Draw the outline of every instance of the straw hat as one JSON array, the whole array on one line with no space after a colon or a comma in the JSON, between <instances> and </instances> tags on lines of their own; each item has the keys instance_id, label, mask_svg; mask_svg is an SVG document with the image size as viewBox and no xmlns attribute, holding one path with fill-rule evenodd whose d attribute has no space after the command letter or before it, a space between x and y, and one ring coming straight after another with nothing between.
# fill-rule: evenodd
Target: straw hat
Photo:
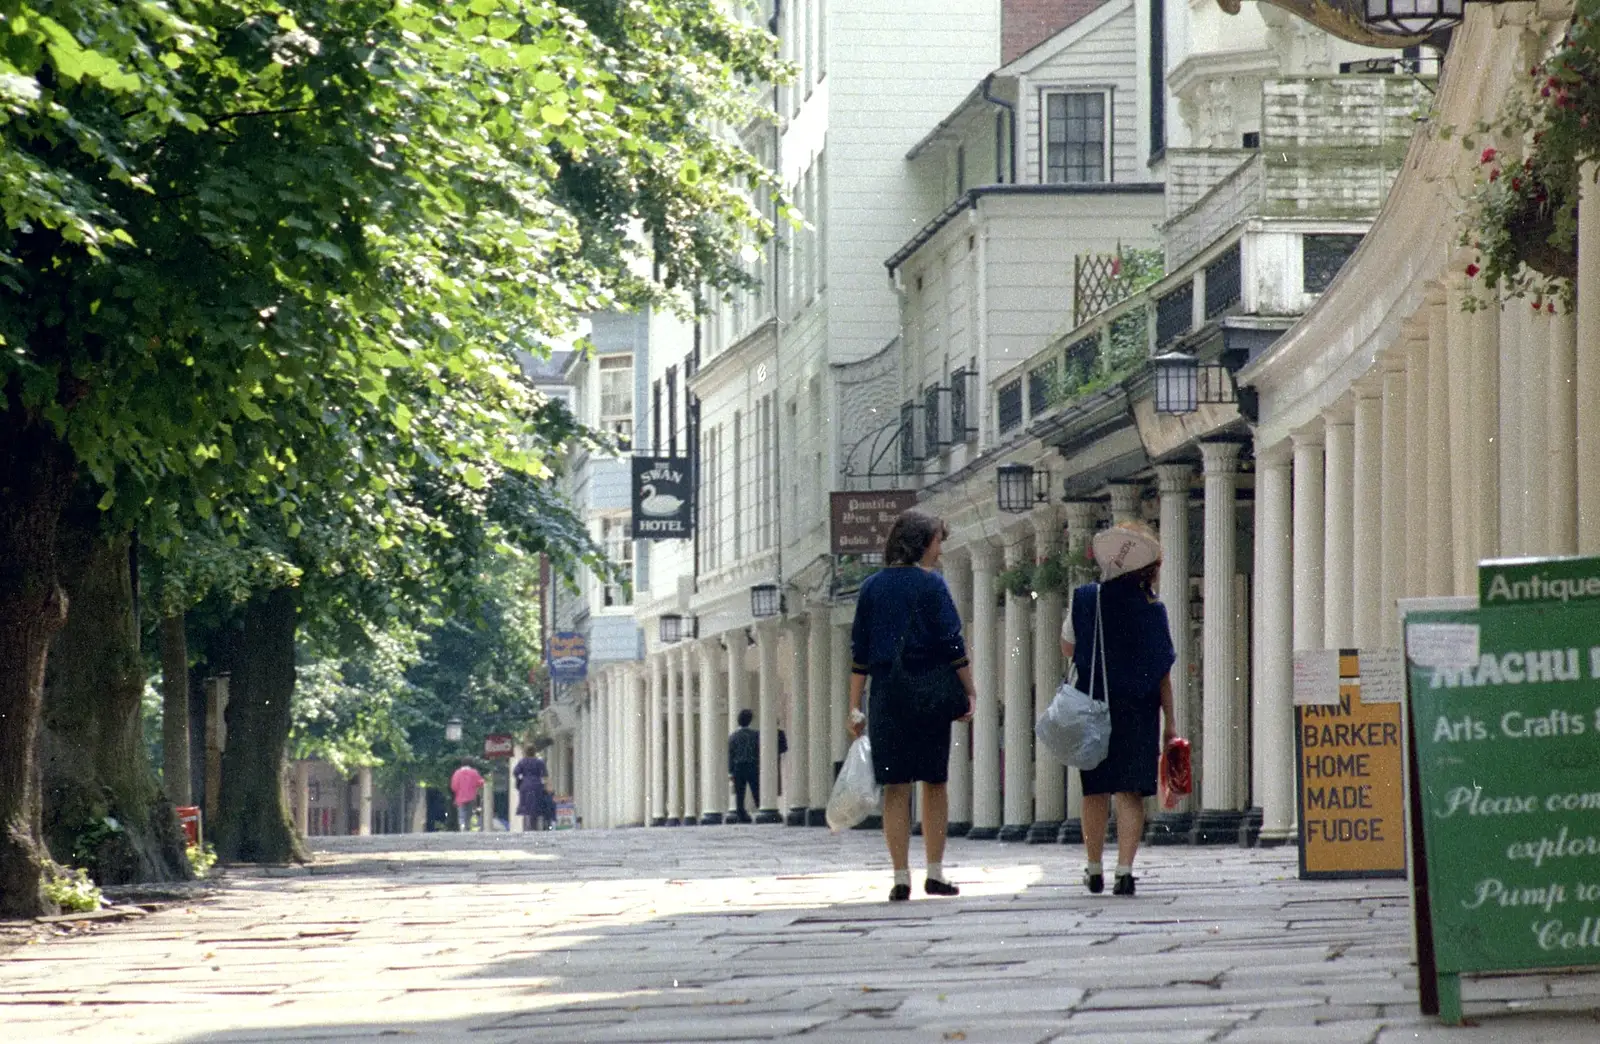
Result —
<instances>
[{"instance_id":1,"label":"straw hat","mask_svg":"<svg viewBox=\"0 0 1600 1044\"><path fill-rule=\"evenodd\" d=\"M1137 571L1161 560L1163 552L1158 541L1140 528L1120 524L1097 532L1092 542L1095 561L1100 565L1103 582Z\"/></svg>"}]
</instances>

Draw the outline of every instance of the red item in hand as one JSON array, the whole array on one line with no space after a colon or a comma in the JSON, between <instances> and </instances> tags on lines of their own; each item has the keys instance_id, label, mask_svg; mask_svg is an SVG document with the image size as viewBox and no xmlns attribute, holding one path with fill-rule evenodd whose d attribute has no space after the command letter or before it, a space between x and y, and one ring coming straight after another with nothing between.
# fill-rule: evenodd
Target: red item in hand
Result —
<instances>
[{"instance_id":1,"label":"red item in hand","mask_svg":"<svg viewBox=\"0 0 1600 1044\"><path fill-rule=\"evenodd\" d=\"M1174 738L1161 754L1158 767L1158 777L1159 795L1163 808L1170 811L1176 808L1182 797L1191 793L1193 789L1190 742L1182 738Z\"/></svg>"}]
</instances>

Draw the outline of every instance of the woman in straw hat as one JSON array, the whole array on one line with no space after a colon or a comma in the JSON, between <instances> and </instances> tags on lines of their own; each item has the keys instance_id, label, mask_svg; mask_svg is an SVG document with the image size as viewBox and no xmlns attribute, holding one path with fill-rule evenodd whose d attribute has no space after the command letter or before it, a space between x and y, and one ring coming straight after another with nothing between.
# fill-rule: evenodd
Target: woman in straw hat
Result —
<instances>
[{"instance_id":1,"label":"woman in straw hat","mask_svg":"<svg viewBox=\"0 0 1600 1044\"><path fill-rule=\"evenodd\" d=\"M1091 894L1103 891L1102 857L1112 800L1116 804L1118 852L1113 894L1127 896L1136 894L1132 868L1144 826L1144 798L1156 794L1159 753L1175 737L1171 669L1176 659L1166 609L1155 594L1161 559L1161 545L1148 526L1126 521L1095 534L1093 554L1101 569L1101 582L1076 588L1061 632L1063 655L1075 668L1079 687L1098 700L1109 700L1112 728L1109 751L1101 765L1080 773L1084 797L1081 817L1087 863L1084 882Z\"/></svg>"}]
</instances>

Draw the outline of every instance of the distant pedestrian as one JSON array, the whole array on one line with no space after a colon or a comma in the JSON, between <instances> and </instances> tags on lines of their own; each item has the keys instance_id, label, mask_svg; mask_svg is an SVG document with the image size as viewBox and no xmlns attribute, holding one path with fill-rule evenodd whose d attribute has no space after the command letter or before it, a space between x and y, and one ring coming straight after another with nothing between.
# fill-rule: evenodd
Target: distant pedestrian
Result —
<instances>
[{"instance_id":1,"label":"distant pedestrian","mask_svg":"<svg viewBox=\"0 0 1600 1044\"><path fill-rule=\"evenodd\" d=\"M952 720L970 720L975 706L975 688L961 632L961 622L946 583L936 571L947 529L940 518L912 509L895 520L884 545L885 568L867 579L860 588L852 630L853 663L850 690L850 723L855 736L868 732L876 781L884 786L883 829L894 872L890 901L904 901L910 898L909 848L912 784L922 781L922 823L927 867L924 891L931 895L954 896L960 890L946 879L942 865L948 822L947 783ZM910 693L888 690L897 657L905 671L950 694L957 703L964 693L966 714L940 716L910 704ZM872 682L870 716L861 710L868 677Z\"/></svg>"},{"instance_id":2,"label":"distant pedestrian","mask_svg":"<svg viewBox=\"0 0 1600 1044\"><path fill-rule=\"evenodd\" d=\"M458 814L458 831L469 830L472 816L472 809L485 782L484 778L470 763L463 763L452 775L450 785Z\"/></svg>"},{"instance_id":3,"label":"distant pedestrian","mask_svg":"<svg viewBox=\"0 0 1600 1044\"><path fill-rule=\"evenodd\" d=\"M522 757L513 768L513 776L518 795L518 813L522 816L525 830L545 830L548 824L546 804L547 796L546 786L547 766L543 758L536 753Z\"/></svg>"},{"instance_id":4,"label":"distant pedestrian","mask_svg":"<svg viewBox=\"0 0 1600 1044\"><path fill-rule=\"evenodd\" d=\"M1113 795L1117 818L1118 857L1112 894L1134 896L1133 866L1144 827L1144 798L1157 793L1159 754L1175 736L1171 670L1176 658L1166 608L1155 595L1161 562L1161 544L1146 525L1126 521L1096 534L1093 541L1094 557L1101 567L1102 582L1076 588L1061 633L1062 652L1077 672L1078 686L1097 700L1108 700L1112 728L1108 755L1096 769L1081 772L1083 798L1081 819L1086 855L1085 884L1091 894L1103 891L1102 857Z\"/></svg>"},{"instance_id":5,"label":"distant pedestrian","mask_svg":"<svg viewBox=\"0 0 1600 1044\"><path fill-rule=\"evenodd\" d=\"M735 792L736 818L739 823L748 823L753 820L745 808L745 791L749 790L753 805L759 810L760 797L759 788L759 732L750 728L754 715L748 707L739 711L737 719L739 728L730 734L728 745L728 769L730 780Z\"/></svg>"}]
</instances>

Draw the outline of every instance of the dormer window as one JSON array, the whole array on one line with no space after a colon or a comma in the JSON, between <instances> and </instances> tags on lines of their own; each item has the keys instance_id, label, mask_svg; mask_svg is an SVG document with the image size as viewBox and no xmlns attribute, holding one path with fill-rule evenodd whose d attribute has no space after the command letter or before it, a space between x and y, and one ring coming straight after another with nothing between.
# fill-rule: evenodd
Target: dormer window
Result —
<instances>
[{"instance_id":1,"label":"dormer window","mask_svg":"<svg viewBox=\"0 0 1600 1044\"><path fill-rule=\"evenodd\" d=\"M1044 95L1044 179L1045 183L1064 184L1102 183L1106 181L1109 101L1105 91L1049 92Z\"/></svg>"}]
</instances>

